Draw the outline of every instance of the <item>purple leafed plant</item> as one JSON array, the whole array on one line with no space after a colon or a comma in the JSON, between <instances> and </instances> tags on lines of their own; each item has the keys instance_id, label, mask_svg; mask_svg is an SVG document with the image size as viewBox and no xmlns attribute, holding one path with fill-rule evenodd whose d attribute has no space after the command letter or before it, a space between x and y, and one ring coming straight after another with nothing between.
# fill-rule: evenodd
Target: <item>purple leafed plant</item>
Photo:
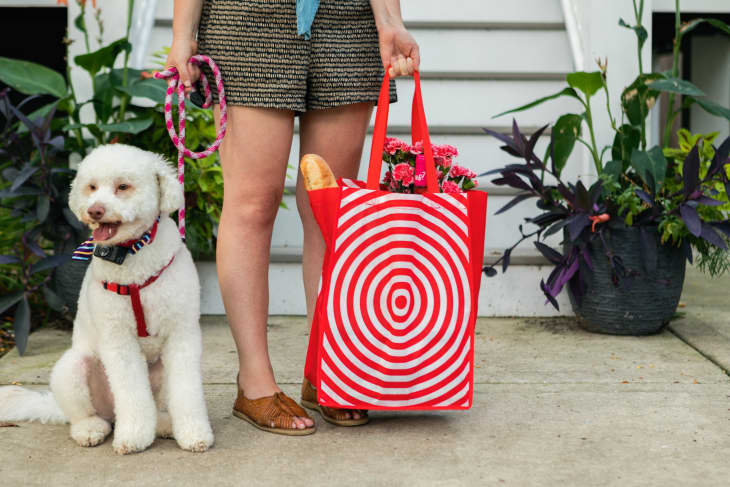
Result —
<instances>
[{"instance_id":1,"label":"purple leafed plant","mask_svg":"<svg viewBox=\"0 0 730 487\"><path fill-rule=\"evenodd\" d=\"M625 268L620 256L614 254L607 243L606 232L635 225L641 232L642 254L646 262L656 262L657 245L674 245L683 247L688 260L692 261L692 247L704 253L710 246L725 250L729 249L724 237L730 237L730 222L722 207L729 205L727 195L730 191L727 168L729 164L730 136L715 150L711 161L703 161L698 145L694 146L681 164L670 164L657 146L648 152L635 151L630 166L622 167L619 160L613 172L607 164L598 180L588 188L580 180L575 184L561 180L561 168L554 163L547 164L534 153L535 143L548 126L527 137L521 133L514 121L511 136L485 129L487 133L503 142L502 150L522 161L483 174L500 174L492 181L495 185L515 188L520 192L496 213L501 214L523 201L534 198L540 214L529 218L519 228L522 237L493 264L482 269L489 278L497 274L496 266L501 263L503 273L508 268L512 251L525 240L535 238L534 246L555 266L547 280L541 280L540 286L548 301L558 308L556 297L567 284L579 304L587 290L587 277L594 267L587 249L599 238L612 267L612 281L618 286L622 279L636 277L637 270ZM563 253L545 244L543 239L562 231L565 237ZM636 205L625 205L626 197L638 199ZM547 155L552 161L556 160L550 148ZM671 225L680 226L678 230L666 230ZM650 274L656 269L650 266L644 271ZM525 223L536 227L527 232ZM657 243L657 228L661 237ZM551 148L556 144L553 135ZM716 187L726 188L721 193Z\"/></svg>"}]
</instances>

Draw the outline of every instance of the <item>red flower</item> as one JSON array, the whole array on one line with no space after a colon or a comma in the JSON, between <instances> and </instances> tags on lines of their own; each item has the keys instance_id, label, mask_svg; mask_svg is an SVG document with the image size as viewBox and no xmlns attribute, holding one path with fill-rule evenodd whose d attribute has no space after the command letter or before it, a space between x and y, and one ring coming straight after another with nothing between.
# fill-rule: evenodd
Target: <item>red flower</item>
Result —
<instances>
[{"instance_id":1,"label":"red flower","mask_svg":"<svg viewBox=\"0 0 730 487\"><path fill-rule=\"evenodd\" d=\"M424 154L423 143L422 141L418 141L408 148L412 155L413 154L415 155Z\"/></svg>"},{"instance_id":2,"label":"red flower","mask_svg":"<svg viewBox=\"0 0 730 487\"><path fill-rule=\"evenodd\" d=\"M589 219L593 222L592 227L592 232L596 232L595 231L596 224L600 223L604 223L610 220L610 215L606 213L603 213L603 214L595 216L589 216Z\"/></svg>"},{"instance_id":3,"label":"red flower","mask_svg":"<svg viewBox=\"0 0 730 487\"><path fill-rule=\"evenodd\" d=\"M451 158L458 155L458 150L453 146L446 144L442 145L434 145L433 148L435 154L442 156Z\"/></svg>"},{"instance_id":4,"label":"red flower","mask_svg":"<svg viewBox=\"0 0 730 487\"><path fill-rule=\"evenodd\" d=\"M403 141L396 138L389 137L385 139L384 151L393 156L397 151L405 151L409 150L409 145Z\"/></svg>"},{"instance_id":5,"label":"red flower","mask_svg":"<svg viewBox=\"0 0 730 487\"><path fill-rule=\"evenodd\" d=\"M414 179L414 169L407 163L400 163L395 166L393 173L393 177L395 181L401 182L402 185L407 186L413 183Z\"/></svg>"},{"instance_id":6,"label":"red flower","mask_svg":"<svg viewBox=\"0 0 730 487\"><path fill-rule=\"evenodd\" d=\"M460 193L462 192L458 185L455 183L451 181L444 181L442 184L442 191L445 193Z\"/></svg>"}]
</instances>

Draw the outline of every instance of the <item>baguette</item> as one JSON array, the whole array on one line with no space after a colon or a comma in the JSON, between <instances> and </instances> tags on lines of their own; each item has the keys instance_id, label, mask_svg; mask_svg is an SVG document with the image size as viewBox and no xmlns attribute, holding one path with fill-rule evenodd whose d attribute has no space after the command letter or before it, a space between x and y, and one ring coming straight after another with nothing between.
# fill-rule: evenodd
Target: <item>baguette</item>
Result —
<instances>
[{"instance_id":1,"label":"baguette","mask_svg":"<svg viewBox=\"0 0 730 487\"><path fill-rule=\"evenodd\" d=\"M318 155L314 154L306 154L301 158L300 165L300 170L304 178L305 189L308 191L326 188L337 187L337 183L334 175L324 159Z\"/></svg>"}]
</instances>

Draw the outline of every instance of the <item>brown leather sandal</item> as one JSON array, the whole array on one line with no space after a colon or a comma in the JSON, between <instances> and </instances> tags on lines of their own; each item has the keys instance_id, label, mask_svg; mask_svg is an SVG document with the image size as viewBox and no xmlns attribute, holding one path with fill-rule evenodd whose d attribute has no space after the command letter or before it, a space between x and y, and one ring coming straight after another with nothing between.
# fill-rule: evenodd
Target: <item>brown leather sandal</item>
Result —
<instances>
[{"instance_id":1,"label":"brown leather sandal","mask_svg":"<svg viewBox=\"0 0 730 487\"><path fill-rule=\"evenodd\" d=\"M315 426L299 429L293 426L295 416L311 419L305 410L281 391L271 396L254 399L247 399L239 386L238 395L233 408L232 414L237 417L246 421L261 430L273 433L292 436L300 436L313 434L316 430Z\"/></svg>"},{"instance_id":2,"label":"brown leather sandal","mask_svg":"<svg viewBox=\"0 0 730 487\"><path fill-rule=\"evenodd\" d=\"M322 406L317 403L316 388L305 378L302 383L301 403L305 408L319 412L324 420L334 425L347 427L367 424L370 420L367 410L353 409L341 409ZM352 414L354 412L360 413L361 417L357 419L347 417L348 413Z\"/></svg>"}]
</instances>

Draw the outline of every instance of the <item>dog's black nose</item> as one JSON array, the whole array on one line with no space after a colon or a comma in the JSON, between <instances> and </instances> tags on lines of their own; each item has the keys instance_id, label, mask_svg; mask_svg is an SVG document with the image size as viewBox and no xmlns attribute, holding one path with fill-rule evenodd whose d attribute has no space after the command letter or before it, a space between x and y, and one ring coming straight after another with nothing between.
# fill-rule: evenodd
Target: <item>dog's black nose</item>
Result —
<instances>
[{"instance_id":1,"label":"dog's black nose","mask_svg":"<svg viewBox=\"0 0 730 487\"><path fill-rule=\"evenodd\" d=\"M99 220L103 217L105 213L105 209L102 205L97 203L88 208L87 212L91 218L95 220Z\"/></svg>"}]
</instances>

